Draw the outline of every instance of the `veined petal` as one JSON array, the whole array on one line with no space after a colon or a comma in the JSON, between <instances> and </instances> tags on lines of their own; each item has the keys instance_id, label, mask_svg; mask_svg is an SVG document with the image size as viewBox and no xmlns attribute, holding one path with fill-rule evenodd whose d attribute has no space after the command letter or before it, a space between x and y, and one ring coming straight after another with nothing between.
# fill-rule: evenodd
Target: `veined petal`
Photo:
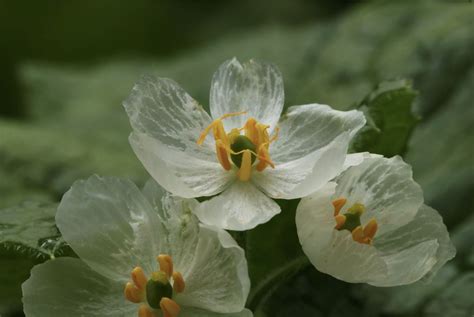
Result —
<instances>
[{"instance_id":1,"label":"veined petal","mask_svg":"<svg viewBox=\"0 0 474 317\"><path fill-rule=\"evenodd\" d=\"M93 176L88 179L75 182L70 189L63 197L56 216L56 223L64 238L81 258L85 262L99 273L111 279L123 282L128 281L130 270L139 265L149 274L153 271L155 264L155 252L161 248L162 240L161 224L155 211L137 187L132 182L111 177L105 178Z\"/></svg>"},{"instance_id":2,"label":"veined petal","mask_svg":"<svg viewBox=\"0 0 474 317\"><path fill-rule=\"evenodd\" d=\"M168 147L158 140L141 133L134 132L130 136L130 143L134 151L144 166L154 179L169 192L182 197L188 198L214 195L224 190L235 177L235 174L224 170L214 157L213 161L200 159L192 156L187 155L187 153Z\"/></svg>"},{"instance_id":3,"label":"veined petal","mask_svg":"<svg viewBox=\"0 0 474 317\"><path fill-rule=\"evenodd\" d=\"M211 122L211 118L201 106L193 99L175 82L170 79L147 75L142 77L139 82L135 85L128 99L123 103L131 124L135 132L146 135L157 140L162 144L172 149L203 160L215 161L214 148L211 140L207 140L202 146L198 146L196 142L200 134Z\"/></svg>"},{"instance_id":4,"label":"veined petal","mask_svg":"<svg viewBox=\"0 0 474 317\"><path fill-rule=\"evenodd\" d=\"M365 205L366 211L361 218L362 222L365 223L372 218L376 218L378 225L378 235L388 232L404 225L412 220L423 203L423 195L420 186L413 180L411 167L407 164L399 157L395 157L390 159L380 157L378 158L366 158L363 163L349 168L336 179L338 185L336 189L336 197L343 197L347 199L346 207L350 207L355 203L361 203Z\"/></svg>"},{"instance_id":5,"label":"veined petal","mask_svg":"<svg viewBox=\"0 0 474 317\"><path fill-rule=\"evenodd\" d=\"M321 190L309 196L302 199L297 209L296 221L298 236L304 252L308 257L312 264L320 271L331 275L337 278L348 282L359 283L359 282L370 283L386 276L387 272L387 267L381 256L373 246L356 242L353 240L350 232L345 230L341 231L335 230L334 209L330 201L334 198L335 187L335 183L330 183Z\"/></svg>"},{"instance_id":6,"label":"veined petal","mask_svg":"<svg viewBox=\"0 0 474 317\"><path fill-rule=\"evenodd\" d=\"M449 238L449 234L440 216L437 211L425 205L423 205L417 213L413 221L395 230L382 235L375 240L375 245L379 251L383 254L389 270L389 277L380 281L375 286L391 286L407 284L414 282L422 278L429 279L448 261L454 257L455 253L455 249Z\"/></svg>"},{"instance_id":7,"label":"veined petal","mask_svg":"<svg viewBox=\"0 0 474 317\"><path fill-rule=\"evenodd\" d=\"M129 317L136 316L137 307L130 303L126 302L123 296L123 284L109 279L97 273L79 259L63 257L36 266L32 269L30 278L22 285L24 310L26 317L46 317L57 316L80 317L86 316L91 317Z\"/></svg>"},{"instance_id":8,"label":"veined petal","mask_svg":"<svg viewBox=\"0 0 474 317\"><path fill-rule=\"evenodd\" d=\"M304 197L318 190L342 171L350 139L349 133L344 133L338 137L329 144L299 159L276 165L275 169L268 168L264 171L260 173L255 173L252 177L253 182L269 196L275 198L291 199Z\"/></svg>"},{"instance_id":9,"label":"veined petal","mask_svg":"<svg viewBox=\"0 0 474 317\"><path fill-rule=\"evenodd\" d=\"M229 230L235 230L239 231L252 229L258 225L269 221L272 217L281 212L280 206L260 191L250 182L244 182L236 181L226 190L221 194L209 200L202 202L199 207L194 212L202 223L209 225Z\"/></svg>"},{"instance_id":10,"label":"veined petal","mask_svg":"<svg viewBox=\"0 0 474 317\"><path fill-rule=\"evenodd\" d=\"M206 226L200 226L197 218L192 212L200 206L196 199L185 199L168 194L164 194L159 202L156 199L152 200L161 206L163 223L167 244L159 252L168 254L172 257L174 264L174 269L182 274L186 285L184 292L176 295L175 300L182 306L190 306L204 309L215 312L238 312L242 310L249 292L250 284L244 252L227 232ZM154 197L159 195L159 187L151 180L146 187L149 196Z\"/></svg>"},{"instance_id":11,"label":"veined petal","mask_svg":"<svg viewBox=\"0 0 474 317\"><path fill-rule=\"evenodd\" d=\"M327 246L331 240L334 227L336 223L334 219L333 212L334 210L331 199L335 193L336 183L330 182L318 191L313 194L302 199L298 205L295 218L298 236L305 252L309 258L315 258L317 253Z\"/></svg>"},{"instance_id":12,"label":"veined petal","mask_svg":"<svg viewBox=\"0 0 474 317\"><path fill-rule=\"evenodd\" d=\"M280 130L278 140L273 143L270 148L270 154L275 164L279 164L299 159L308 155L326 146L335 140L339 135L349 133L349 141L360 128L364 126L365 122L365 118L362 112L354 110L350 111L338 111L333 109L326 105L312 104L290 107L288 111L282 118L279 123Z\"/></svg>"},{"instance_id":13,"label":"veined petal","mask_svg":"<svg viewBox=\"0 0 474 317\"><path fill-rule=\"evenodd\" d=\"M254 60L250 60L242 64L235 58L234 58L223 63L218 69L214 75L212 80L210 96L210 108L212 117L217 118L227 113L245 111L249 112L245 115L232 117L224 120L224 127L228 130L242 127L247 119L252 117L266 125L270 125L269 133L274 129L282 112L284 100L284 91L282 75L276 66L268 63Z\"/></svg>"},{"instance_id":14,"label":"veined petal","mask_svg":"<svg viewBox=\"0 0 474 317\"><path fill-rule=\"evenodd\" d=\"M229 234L223 230L213 228L205 226L201 226L199 232L197 243L192 251L192 258L188 258L188 262L181 264L186 267L184 277L186 284L185 292L177 295L176 299L179 304L188 307L194 307L203 309L214 312L225 313L241 312L244 308L250 287L250 282L247 269L247 262L245 258L244 251L240 248ZM178 264L175 269L180 269Z\"/></svg>"},{"instance_id":15,"label":"veined petal","mask_svg":"<svg viewBox=\"0 0 474 317\"><path fill-rule=\"evenodd\" d=\"M363 159L372 158L379 158L383 157L382 155L366 152L362 152L358 153L355 153L347 154L344 164L343 169L344 171L350 167L359 165L360 164L365 160Z\"/></svg>"},{"instance_id":16,"label":"veined petal","mask_svg":"<svg viewBox=\"0 0 474 317\"><path fill-rule=\"evenodd\" d=\"M235 313L216 313L205 310L204 310L193 308L184 307L182 311L180 313L179 317L252 317L253 315L251 311L247 309L242 310L241 312Z\"/></svg>"}]
</instances>

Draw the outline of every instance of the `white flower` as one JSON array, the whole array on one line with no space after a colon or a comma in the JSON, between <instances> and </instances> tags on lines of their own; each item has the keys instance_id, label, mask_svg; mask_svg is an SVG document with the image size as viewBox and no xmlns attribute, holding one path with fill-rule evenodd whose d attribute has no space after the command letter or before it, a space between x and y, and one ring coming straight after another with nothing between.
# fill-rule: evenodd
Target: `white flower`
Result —
<instances>
[{"instance_id":1,"label":"white flower","mask_svg":"<svg viewBox=\"0 0 474 317\"><path fill-rule=\"evenodd\" d=\"M56 222L65 239L80 258L59 258L34 267L30 278L23 285L23 296L24 310L27 317L49 317L53 316L82 317L136 317L202 317L206 316L249 317L253 314L244 308L250 285L244 252L225 231L199 225L196 218L188 209L196 207L197 201L171 197L154 183L148 183L143 194L131 181L93 176L87 180L76 182L63 198L57 212Z\"/></svg>"},{"instance_id":2,"label":"white flower","mask_svg":"<svg viewBox=\"0 0 474 317\"><path fill-rule=\"evenodd\" d=\"M435 210L423 204L423 196L421 188L412 178L411 167L398 157L389 159L375 156L366 156L360 165L350 167L337 178L334 183L327 184L324 188L310 196L302 199L297 209L296 220L298 235L304 251L312 263L318 270L348 282L369 284L380 287L410 284L424 277L429 278L447 261L454 257L455 251L441 217Z\"/></svg>"},{"instance_id":3,"label":"white flower","mask_svg":"<svg viewBox=\"0 0 474 317\"><path fill-rule=\"evenodd\" d=\"M242 65L235 58L222 64L213 76L210 94L210 115L176 83L169 79L146 76L137 84L124 104L134 131L130 137L130 142L136 154L153 178L167 190L178 196L189 198L222 194L203 203L196 213L203 223L231 230L246 230L266 222L281 211L279 207L271 198L290 199L306 196L318 189L341 172L351 138L366 123L363 114L357 111L336 111L325 105L311 104L289 108L287 113L280 118L284 100L283 80L279 70L273 65L252 60Z\"/></svg>"}]
</instances>

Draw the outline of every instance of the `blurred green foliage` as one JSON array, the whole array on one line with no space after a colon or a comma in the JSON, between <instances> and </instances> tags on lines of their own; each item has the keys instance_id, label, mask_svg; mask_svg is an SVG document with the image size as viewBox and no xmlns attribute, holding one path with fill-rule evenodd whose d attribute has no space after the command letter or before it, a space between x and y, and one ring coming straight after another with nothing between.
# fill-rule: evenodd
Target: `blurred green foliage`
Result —
<instances>
[{"instance_id":1,"label":"blurred green foliage","mask_svg":"<svg viewBox=\"0 0 474 317\"><path fill-rule=\"evenodd\" d=\"M400 147L380 148L375 143L371 149L389 155L401 152L414 169L415 178L423 187L427 203L438 209L443 216L458 250L458 256L440 271L432 283L382 289L369 286L344 283L308 267L297 274L286 274L286 283L259 304L257 316L471 316L474 308L470 295L474 286L473 212L474 168L474 109L473 105L474 69L473 5L467 2L431 1L382 1L345 4L341 7L330 1L319 2L279 0L271 3L247 1L222 3L208 0L199 5L191 1L175 2L141 0L128 7L116 1L86 2L14 2L0 1L0 19L2 50L0 54L2 102L0 108L0 173L0 207L10 211L25 200L41 203L56 203L74 180L94 173L128 177L142 185L148 176L126 142L130 129L121 103L141 74L147 72L174 79L202 104L207 105L211 74L221 62L233 56L243 60L254 57L271 61L281 68L285 81L286 106L315 102L324 103L340 109L365 104L364 99L380 81L410 77L418 93L415 111L422 118L405 149L405 141L411 128L397 134ZM296 201L282 202L283 212L269 223L250 232L246 240L253 283L265 282L265 267L282 268L294 262L298 267L301 254L293 224ZM15 313L20 307L20 286L32 265L42 260L16 253L14 249L2 249L0 253L0 314ZM269 244L279 244L276 253Z\"/></svg>"}]
</instances>

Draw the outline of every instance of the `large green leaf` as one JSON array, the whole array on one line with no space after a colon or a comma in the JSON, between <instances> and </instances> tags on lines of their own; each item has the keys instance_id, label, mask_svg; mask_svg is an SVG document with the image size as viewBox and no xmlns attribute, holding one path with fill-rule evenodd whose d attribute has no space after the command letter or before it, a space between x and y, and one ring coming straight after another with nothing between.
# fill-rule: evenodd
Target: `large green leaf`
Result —
<instances>
[{"instance_id":1,"label":"large green leaf","mask_svg":"<svg viewBox=\"0 0 474 317\"><path fill-rule=\"evenodd\" d=\"M25 202L20 205L4 209L0 209L0 247L9 248L35 256L45 256L53 258L62 251L65 245L55 224L55 217L57 204L40 203L32 202Z\"/></svg>"},{"instance_id":2,"label":"large green leaf","mask_svg":"<svg viewBox=\"0 0 474 317\"><path fill-rule=\"evenodd\" d=\"M353 151L360 152L366 151L381 154L388 157L404 153L406 149L409 138L418 120L413 111L413 104L417 93L412 87L411 82L403 80L383 82L360 103L357 108L365 113L367 124L359 133L355 139L353 145Z\"/></svg>"}]
</instances>

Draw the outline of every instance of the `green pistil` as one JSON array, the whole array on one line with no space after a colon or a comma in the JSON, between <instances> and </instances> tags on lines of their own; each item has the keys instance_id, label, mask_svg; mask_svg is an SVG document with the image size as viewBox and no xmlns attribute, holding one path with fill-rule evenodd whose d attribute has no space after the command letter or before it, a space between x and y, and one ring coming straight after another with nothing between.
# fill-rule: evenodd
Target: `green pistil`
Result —
<instances>
[{"instance_id":1,"label":"green pistil","mask_svg":"<svg viewBox=\"0 0 474 317\"><path fill-rule=\"evenodd\" d=\"M254 153L256 153L256 147L254 143L247 137L243 135L238 135L235 139L231 146L232 151L236 152L240 152L244 150L249 150ZM232 154L231 155L231 159L234 164L239 168L240 168L242 161L242 153L236 155ZM253 164L256 158L256 157L253 153L251 156L251 160L252 164Z\"/></svg>"},{"instance_id":2,"label":"green pistil","mask_svg":"<svg viewBox=\"0 0 474 317\"><path fill-rule=\"evenodd\" d=\"M167 278L166 273L160 271L153 273L152 278L147 282L146 289L146 296L149 306L155 309L160 309L160 302L163 297L172 298L173 293L173 289Z\"/></svg>"}]
</instances>

